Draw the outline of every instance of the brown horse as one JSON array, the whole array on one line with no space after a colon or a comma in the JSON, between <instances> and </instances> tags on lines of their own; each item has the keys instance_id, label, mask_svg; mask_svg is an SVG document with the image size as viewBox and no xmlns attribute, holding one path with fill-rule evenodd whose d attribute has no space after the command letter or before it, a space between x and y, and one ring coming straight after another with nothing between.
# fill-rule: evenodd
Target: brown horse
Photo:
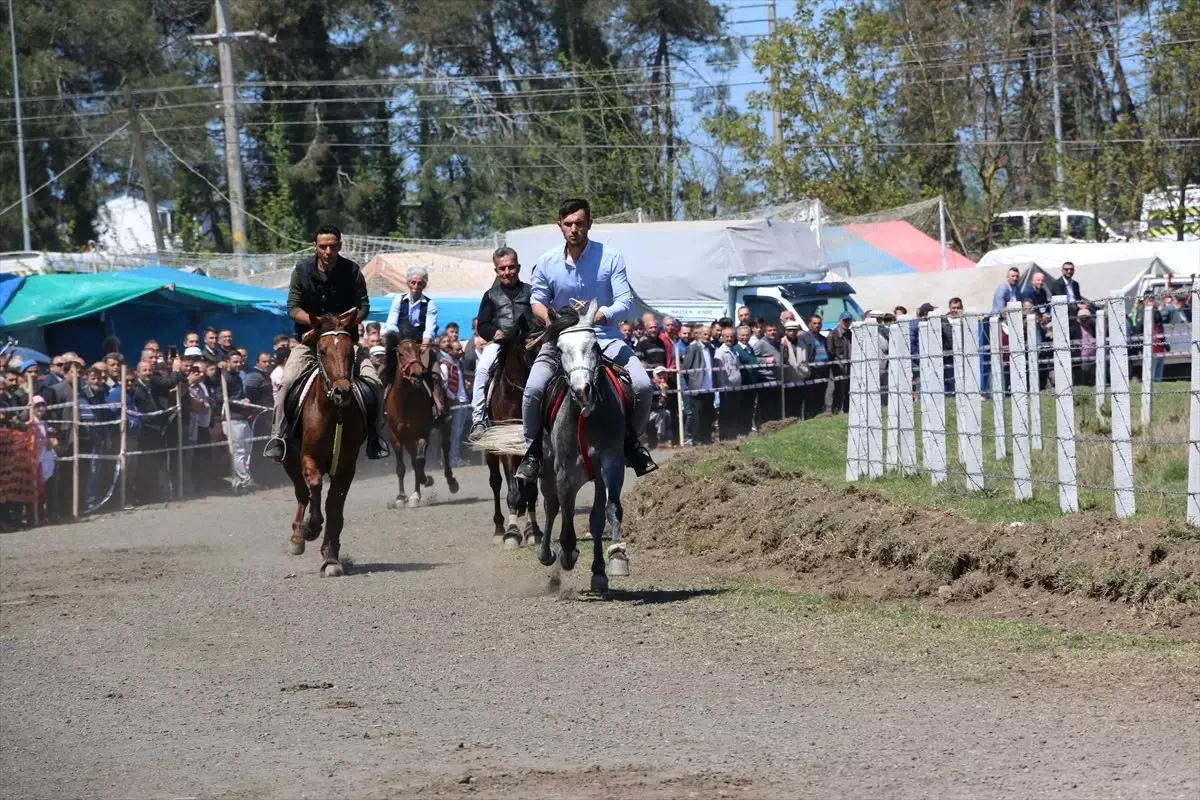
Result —
<instances>
[{"instance_id":1,"label":"brown horse","mask_svg":"<svg viewBox=\"0 0 1200 800\"><path fill-rule=\"evenodd\" d=\"M433 478L425 473L426 453L430 433L434 428L434 407L421 351L421 344L413 340L404 339L396 346L390 386L385 403L390 439L395 457L399 491L396 500L389 502L389 508L398 508L404 505L413 508L421 505L421 488L433 486ZM436 427L440 432L445 477L451 493L458 493L459 485L453 474L450 458L450 443L451 425L445 417ZM406 499L404 487L405 472L404 453L405 449L409 455L415 475L415 490Z\"/></svg>"},{"instance_id":2,"label":"brown horse","mask_svg":"<svg viewBox=\"0 0 1200 800\"><path fill-rule=\"evenodd\" d=\"M338 316L325 314L312 319L312 329L301 338L303 344L315 350L318 372L300 411L302 434L298 447L289 447L283 464L294 486L297 505L290 542L290 553L297 555L304 553L305 541L315 540L326 527L321 549L323 575L332 577L344 574L339 554L345 500L355 474L357 457L366 437L367 422L354 399L352 385L355 363L355 349L350 329L357 324L355 309ZM328 473L331 481L323 517L321 505L323 478ZM303 519L307 507L309 518Z\"/></svg>"},{"instance_id":3,"label":"brown horse","mask_svg":"<svg viewBox=\"0 0 1200 800\"><path fill-rule=\"evenodd\" d=\"M522 493L513 476L520 461L519 456L487 452L486 459L490 474L490 484L494 497L494 540L501 542L505 549L515 549L526 543L540 543L542 534L536 518L537 490L535 483L529 492ZM523 392L531 368L531 359L522 339L515 338L505 344L499 357L488 406L491 418L495 423L521 421ZM507 486L508 528L501 508L500 491L502 485ZM519 524L520 518L528 514L523 531Z\"/></svg>"}]
</instances>

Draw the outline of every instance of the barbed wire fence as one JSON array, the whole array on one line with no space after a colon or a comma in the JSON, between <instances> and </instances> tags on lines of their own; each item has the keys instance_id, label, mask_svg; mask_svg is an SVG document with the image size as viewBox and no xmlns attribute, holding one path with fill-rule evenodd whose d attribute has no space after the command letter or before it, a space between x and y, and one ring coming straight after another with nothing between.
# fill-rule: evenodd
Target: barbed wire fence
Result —
<instances>
[{"instance_id":1,"label":"barbed wire fence","mask_svg":"<svg viewBox=\"0 0 1200 800\"><path fill-rule=\"evenodd\" d=\"M1185 517L1189 524L1200 526L1200 315L1192 313L1189 336L1169 336L1153 306L1129 310L1125 297L1116 295L1091 304L1077 304L1062 296L1052 297L1047 314L1031 313L1014 303L1001 313L981 315L970 310L960 316L937 316L882 325L872 321L853 323L846 480L854 481L918 475L953 492L1010 494L1017 503L1054 491L1061 514L1072 514L1088 508L1109 509L1121 520L1142 512ZM1190 388L1179 382L1163 382L1159 373L1168 350L1187 348L1191 356ZM1190 309L1197 308L1200 292L1193 286ZM916 352L909 350L914 328L918 345ZM886 390L878 382L886 374Z\"/></svg>"}]
</instances>

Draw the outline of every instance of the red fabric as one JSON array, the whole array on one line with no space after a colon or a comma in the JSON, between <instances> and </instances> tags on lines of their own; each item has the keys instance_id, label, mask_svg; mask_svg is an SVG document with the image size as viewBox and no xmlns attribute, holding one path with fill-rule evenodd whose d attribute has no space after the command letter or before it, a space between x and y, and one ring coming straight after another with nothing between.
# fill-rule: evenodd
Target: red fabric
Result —
<instances>
[{"instance_id":1,"label":"red fabric","mask_svg":"<svg viewBox=\"0 0 1200 800\"><path fill-rule=\"evenodd\" d=\"M941 243L902 219L880 222L846 224L845 229L860 239L912 267L919 272L941 272ZM950 248L946 248L947 270L975 267L975 263Z\"/></svg>"},{"instance_id":2,"label":"red fabric","mask_svg":"<svg viewBox=\"0 0 1200 800\"><path fill-rule=\"evenodd\" d=\"M675 367L675 351L674 344L667 333L659 333L658 338L665 348L666 354L666 368L673 370Z\"/></svg>"},{"instance_id":3,"label":"red fabric","mask_svg":"<svg viewBox=\"0 0 1200 800\"><path fill-rule=\"evenodd\" d=\"M577 419L577 441L586 475L589 481L594 480L594 471L588 455L588 448L584 432L584 427L586 419L581 413Z\"/></svg>"},{"instance_id":4,"label":"red fabric","mask_svg":"<svg viewBox=\"0 0 1200 800\"><path fill-rule=\"evenodd\" d=\"M448 361L445 362L447 369L447 389L449 394L457 397L459 388L460 377L458 368Z\"/></svg>"},{"instance_id":5,"label":"red fabric","mask_svg":"<svg viewBox=\"0 0 1200 800\"><path fill-rule=\"evenodd\" d=\"M9 429L0 429L0 502L31 504L37 502L40 476L36 447L36 436L32 430L24 431Z\"/></svg>"}]
</instances>

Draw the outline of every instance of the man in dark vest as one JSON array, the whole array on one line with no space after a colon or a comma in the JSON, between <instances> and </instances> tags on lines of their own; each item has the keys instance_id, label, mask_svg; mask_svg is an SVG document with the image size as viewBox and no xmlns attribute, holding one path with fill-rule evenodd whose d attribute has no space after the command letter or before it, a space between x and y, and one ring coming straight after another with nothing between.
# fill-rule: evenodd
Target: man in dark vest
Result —
<instances>
[{"instance_id":1,"label":"man in dark vest","mask_svg":"<svg viewBox=\"0 0 1200 800\"><path fill-rule=\"evenodd\" d=\"M435 423L442 419L446 406L444 390L441 383L439 370L434 369L435 360L432 355L438 331L438 311L436 303L423 293L428 281L428 270L420 265L408 268L406 276L409 291L396 296L393 300L384 328L388 348L393 354L399 341L406 339L421 342L421 356L434 406Z\"/></svg>"},{"instance_id":2,"label":"man in dark vest","mask_svg":"<svg viewBox=\"0 0 1200 800\"><path fill-rule=\"evenodd\" d=\"M508 247L501 247L493 253L494 268L497 277L493 285L482 298L478 314L477 335L488 343L478 355L472 395L472 429L469 437L474 440L484 432L488 423L486 413L486 384L503 342L517 338L522 330L529 331L533 324L530 286L519 279L520 267L516 251Z\"/></svg>"},{"instance_id":3,"label":"man in dark vest","mask_svg":"<svg viewBox=\"0 0 1200 800\"><path fill-rule=\"evenodd\" d=\"M315 254L300 260L294 267L288 294L287 308L289 316L294 320L297 339L311 328L311 319L324 313L341 314L352 309L357 309L357 317L348 328L357 346L357 325L369 314L369 299L365 279L358 264L339 255L342 232L331 224L318 229L314 238ZM280 391L275 395L272 433L264 451L264 456L280 462L286 456L284 401L291 386L297 378L316 365L315 349L309 345L291 350L283 372ZM370 386L375 395L377 411L373 425L368 425L367 456L372 459L386 458L389 454L384 429L383 388L374 365L369 358L356 356L358 376Z\"/></svg>"}]
</instances>

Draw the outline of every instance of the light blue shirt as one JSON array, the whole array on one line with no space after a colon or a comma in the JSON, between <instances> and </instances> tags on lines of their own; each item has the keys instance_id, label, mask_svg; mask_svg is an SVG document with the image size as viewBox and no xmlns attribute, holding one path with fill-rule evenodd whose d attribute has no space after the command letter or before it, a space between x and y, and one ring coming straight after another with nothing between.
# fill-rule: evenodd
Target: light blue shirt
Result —
<instances>
[{"instance_id":1,"label":"light blue shirt","mask_svg":"<svg viewBox=\"0 0 1200 800\"><path fill-rule=\"evenodd\" d=\"M565 244L543 254L536 262L531 279L531 300L556 311L577 301L589 302L594 298L598 304L598 311L604 315L606 322L597 333L603 338L621 338L618 324L632 309L632 290L628 281L626 265L620 253L598 241L589 240L576 265L568 264Z\"/></svg>"},{"instance_id":2,"label":"light blue shirt","mask_svg":"<svg viewBox=\"0 0 1200 800\"><path fill-rule=\"evenodd\" d=\"M409 292L404 292L394 297L384 327L384 332L398 333L401 308L406 297L410 300L408 311L408 321L411 326L415 327L419 325L422 305L427 305L426 312L425 328L422 335L424 339L432 340L437 334L438 311L436 303L430 298L423 294L413 303Z\"/></svg>"}]
</instances>

